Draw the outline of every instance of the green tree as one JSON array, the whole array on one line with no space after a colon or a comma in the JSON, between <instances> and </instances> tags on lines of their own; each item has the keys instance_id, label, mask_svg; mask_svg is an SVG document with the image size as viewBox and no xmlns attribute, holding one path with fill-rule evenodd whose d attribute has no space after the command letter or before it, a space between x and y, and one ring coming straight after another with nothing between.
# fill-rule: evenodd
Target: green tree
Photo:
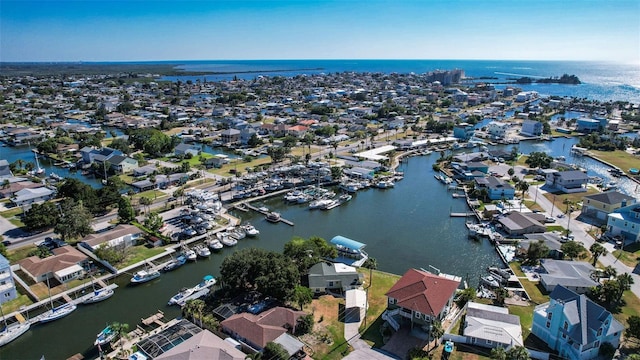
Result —
<instances>
[{"instance_id":1,"label":"green tree","mask_svg":"<svg viewBox=\"0 0 640 360\"><path fill-rule=\"evenodd\" d=\"M121 196L118 205L118 217L120 223L129 223L135 219L135 211L132 206L130 200L125 196Z\"/></svg>"},{"instance_id":2,"label":"green tree","mask_svg":"<svg viewBox=\"0 0 640 360\"><path fill-rule=\"evenodd\" d=\"M331 174L331 178L335 181L339 180L342 176L343 172L343 168L338 166L333 166L330 168Z\"/></svg>"},{"instance_id":3,"label":"green tree","mask_svg":"<svg viewBox=\"0 0 640 360\"><path fill-rule=\"evenodd\" d=\"M7 251L7 249L5 245L0 242L0 255L5 256L3 257L7 257L8 256Z\"/></svg>"},{"instance_id":4,"label":"green tree","mask_svg":"<svg viewBox=\"0 0 640 360\"><path fill-rule=\"evenodd\" d=\"M540 241L530 243L529 247L527 251L527 263L533 265L537 264L540 259L546 257L550 251L549 247L545 244L543 240L538 240Z\"/></svg>"},{"instance_id":5,"label":"green tree","mask_svg":"<svg viewBox=\"0 0 640 360\"><path fill-rule=\"evenodd\" d=\"M513 168L509 168L507 172L509 176L510 177L511 177L515 174L515 170Z\"/></svg>"},{"instance_id":6,"label":"green tree","mask_svg":"<svg viewBox=\"0 0 640 360\"><path fill-rule=\"evenodd\" d=\"M206 306L205 302L200 299L191 299L186 302L182 310L185 316L190 316L195 324L196 316L201 327L203 323L203 313Z\"/></svg>"},{"instance_id":7,"label":"green tree","mask_svg":"<svg viewBox=\"0 0 640 360\"><path fill-rule=\"evenodd\" d=\"M631 315L627 320L628 327L625 331L625 337L632 337L636 339L636 340L640 340L640 316L636 315Z\"/></svg>"},{"instance_id":8,"label":"green tree","mask_svg":"<svg viewBox=\"0 0 640 360\"><path fill-rule=\"evenodd\" d=\"M119 150L128 155L131 153L132 149L130 145L128 140L124 138L116 138L112 140L112 141L109 145L109 147L114 149Z\"/></svg>"},{"instance_id":9,"label":"green tree","mask_svg":"<svg viewBox=\"0 0 640 360\"><path fill-rule=\"evenodd\" d=\"M498 287L495 291L496 298L495 301L499 306L504 306L505 299L507 298L509 294L507 289L503 287Z\"/></svg>"},{"instance_id":10,"label":"green tree","mask_svg":"<svg viewBox=\"0 0 640 360\"><path fill-rule=\"evenodd\" d=\"M529 166L533 168L549 168L551 165L552 160L553 162L553 157L544 152L531 152L525 162Z\"/></svg>"},{"instance_id":11,"label":"green tree","mask_svg":"<svg viewBox=\"0 0 640 360\"><path fill-rule=\"evenodd\" d=\"M51 202L47 202L40 204L32 204L31 208L23 215L23 222L26 228L31 231L33 230L53 227L58 221L60 217L60 212L55 204Z\"/></svg>"},{"instance_id":12,"label":"green tree","mask_svg":"<svg viewBox=\"0 0 640 360\"><path fill-rule=\"evenodd\" d=\"M477 295L477 293L476 289L472 287L468 287L461 291L457 299L457 307L462 308L466 303L475 299Z\"/></svg>"},{"instance_id":13,"label":"green tree","mask_svg":"<svg viewBox=\"0 0 640 360\"><path fill-rule=\"evenodd\" d=\"M430 335L431 339L436 340L436 343L444 334L444 330L442 326L441 322L436 320L431 323L430 330Z\"/></svg>"},{"instance_id":14,"label":"green tree","mask_svg":"<svg viewBox=\"0 0 640 360\"><path fill-rule=\"evenodd\" d=\"M324 259L337 257L337 250L332 246L327 243L325 239L318 237L312 237L307 240L299 237L294 237L284 245L283 255L290 259L296 266L300 273L304 274L314 265Z\"/></svg>"},{"instance_id":15,"label":"green tree","mask_svg":"<svg viewBox=\"0 0 640 360\"><path fill-rule=\"evenodd\" d=\"M283 160L286 155L286 151L284 147L274 146L270 146L267 150L267 154L271 157L272 161L272 163L278 163Z\"/></svg>"},{"instance_id":16,"label":"green tree","mask_svg":"<svg viewBox=\"0 0 640 360\"><path fill-rule=\"evenodd\" d=\"M107 262L112 265L116 265L126 258L126 252L123 248L114 246L104 245L97 248L94 252L97 257Z\"/></svg>"},{"instance_id":17,"label":"green tree","mask_svg":"<svg viewBox=\"0 0 640 360\"><path fill-rule=\"evenodd\" d=\"M310 288L305 286L297 285L294 290L293 294L292 299L300 308L300 310L303 310L304 306L311 303L313 299L313 293Z\"/></svg>"},{"instance_id":18,"label":"green tree","mask_svg":"<svg viewBox=\"0 0 640 360\"><path fill-rule=\"evenodd\" d=\"M146 218L144 222L145 227L151 231L154 232L158 232L159 230L162 226L164 222L163 223L163 218L156 212L150 212Z\"/></svg>"},{"instance_id":19,"label":"green tree","mask_svg":"<svg viewBox=\"0 0 640 360\"><path fill-rule=\"evenodd\" d=\"M494 360L507 360L507 356L506 351L502 346L499 346L492 349L490 354L490 358Z\"/></svg>"},{"instance_id":20,"label":"green tree","mask_svg":"<svg viewBox=\"0 0 640 360\"><path fill-rule=\"evenodd\" d=\"M124 344L123 340L127 338L128 336L129 324L125 323L114 322L109 325L111 329L116 335L117 338L119 338L118 342L120 349L120 353L123 354L124 352Z\"/></svg>"},{"instance_id":21,"label":"green tree","mask_svg":"<svg viewBox=\"0 0 640 360\"><path fill-rule=\"evenodd\" d=\"M606 255L608 251L605 247L600 244L596 242L595 242L590 246L589 250L592 254L592 264L595 268L595 266L599 257L603 255Z\"/></svg>"},{"instance_id":22,"label":"green tree","mask_svg":"<svg viewBox=\"0 0 640 360\"><path fill-rule=\"evenodd\" d=\"M529 360L530 358L529 354L526 348L522 346L513 346L506 352L506 356L507 360Z\"/></svg>"},{"instance_id":23,"label":"green tree","mask_svg":"<svg viewBox=\"0 0 640 360\"><path fill-rule=\"evenodd\" d=\"M313 329L314 323L314 319L313 314L309 314L303 316L299 318L295 327L295 335L297 336L301 336L310 333Z\"/></svg>"},{"instance_id":24,"label":"green tree","mask_svg":"<svg viewBox=\"0 0 640 360\"><path fill-rule=\"evenodd\" d=\"M570 260L573 260L581 254L585 249L581 244L575 241L567 241L567 242L561 245L561 250L564 254L565 256L569 257Z\"/></svg>"},{"instance_id":25,"label":"green tree","mask_svg":"<svg viewBox=\"0 0 640 360\"><path fill-rule=\"evenodd\" d=\"M247 142L247 145L252 148L256 148L258 146L262 144L262 140L258 137L258 135L254 133L251 136Z\"/></svg>"},{"instance_id":26,"label":"green tree","mask_svg":"<svg viewBox=\"0 0 640 360\"><path fill-rule=\"evenodd\" d=\"M522 192L522 198L524 201L525 194L529 187L529 183L527 181L523 180L522 180L516 183L516 189Z\"/></svg>"},{"instance_id":27,"label":"green tree","mask_svg":"<svg viewBox=\"0 0 640 360\"><path fill-rule=\"evenodd\" d=\"M146 212L149 212L149 204L150 206L153 202L152 199L144 196L143 196L139 198L139 204L144 206L146 208Z\"/></svg>"},{"instance_id":28,"label":"green tree","mask_svg":"<svg viewBox=\"0 0 640 360\"><path fill-rule=\"evenodd\" d=\"M268 342L264 348L260 357L261 359L268 360L288 360L290 356L286 350L282 345L272 342Z\"/></svg>"},{"instance_id":29,"label":"green tree","mask_svg":"<svg viewBox=\"0 0 640 360\"><path fill-rule=\"evenodd\" d=\"M55 226L54 231L61 236L62 240L66 241L72 239L79 237L83 237L93 232L91 224L93 217L80 200L78 203L66 199L62 204L62 214L58 222Z\"/></svg>"}]
</instances>

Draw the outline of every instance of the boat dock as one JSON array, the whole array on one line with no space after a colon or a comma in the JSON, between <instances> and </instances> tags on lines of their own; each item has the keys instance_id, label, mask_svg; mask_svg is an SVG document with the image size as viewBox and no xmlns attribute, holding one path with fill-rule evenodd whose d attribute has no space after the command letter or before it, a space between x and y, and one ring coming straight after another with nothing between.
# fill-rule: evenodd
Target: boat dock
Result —
<instances>
[{"instance_id":1,"label":"boat dock","mask_svg":"<svg viewBox=\"0 0 640 360\"><path fill-rule=\"evenodd\" d=\"M265 212L265 210L257 208L252 205L248 203L245 203L246 208L260 213L266 216L269 212L267 209ZM283 218L280 218L279 221L291 226L295 226L293 222Z\"/></svg>"},{"instance_id":2,"label":"boat dock","mask_svg":"<svg viewBox=\"0 0 640 360\"><path fill-rule=\"evenodd\" d=\"M164 313L160 310L158 310L158 312L146 318L142 318L141 321L144 325L148 326L154 324L156 324L162 327L165 323L160 320L164 318Z\"/></svg>"},{"instance_id":3,"label":"boat dock","mask_svg":"<svg viewBox=\"0 0 640 360\"><path fill-rule=\"evenodd\" d=\"M84 295L78 297L72 300L67 296L64 296L67 294L63 294L62 296L67 302L72 303L79 304L77 303L82 303L95 295L93 291L89 291ZM100 281L96 282L101 285L101 289L110 289L114 290L119 286L116 284L106 285L104 282Z\"/></svg>"}]
</instances>

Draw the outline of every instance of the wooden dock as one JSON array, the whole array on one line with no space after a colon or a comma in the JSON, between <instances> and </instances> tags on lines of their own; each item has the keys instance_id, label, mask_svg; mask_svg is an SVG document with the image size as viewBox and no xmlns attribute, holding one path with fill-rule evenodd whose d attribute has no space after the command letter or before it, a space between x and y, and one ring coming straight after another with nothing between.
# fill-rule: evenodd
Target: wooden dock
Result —
<instances>
[{"instance_id":1,"label":"wooden dock","mask_svg":"<svg viewBox=\"0 0 640 360\"><path fill-rule=\"evenodd\" d=\"M269 211L265 211L255 207L252 205L248 203L245 203L246 208L260 213L266 216L268 213L269 215ZM293 226L294 226L294 223L292 221L282 218L281 217L279 221L288 225Z\"/></svg>"},{"instance_id":2,"label":"wooden dock","mask_svg":"<svg viewBox=\"0 0 640 360\"><path fill-rule=\"evenodd\" d=\"M162 311L158 310L158 312L146 318L142 318L141 322L145 325L148 326L154 324L154 323L160 326L164 326L164 322L161 321L162 318L164 318L164 314Z\"/></svg>"}]
</instances>

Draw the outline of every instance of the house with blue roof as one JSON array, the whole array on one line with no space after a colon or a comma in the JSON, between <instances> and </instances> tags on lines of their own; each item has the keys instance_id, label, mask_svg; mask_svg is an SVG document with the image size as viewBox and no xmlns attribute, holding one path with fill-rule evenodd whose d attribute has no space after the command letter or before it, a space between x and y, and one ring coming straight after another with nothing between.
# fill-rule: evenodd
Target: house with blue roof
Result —
<instances>
[{"instance_id":1,"label":"house with blue roof","mask_svg":"<svg viewBox=\"0 0 640 360\"><path fill-rule=\"evenodd\" d=\"M600 348L604 343L610 343L614 348L618 348L620 344L620 337L624 329L623 325L615 319L611 313L601 306L593 302L584 294L580 295L558 284L550 295L550 302L536 306L533 315L532 333L547 344L550 348L557 351L562 358L573 360L581 360L594 359L598 357Z\"/></svg>"}]
</instances>

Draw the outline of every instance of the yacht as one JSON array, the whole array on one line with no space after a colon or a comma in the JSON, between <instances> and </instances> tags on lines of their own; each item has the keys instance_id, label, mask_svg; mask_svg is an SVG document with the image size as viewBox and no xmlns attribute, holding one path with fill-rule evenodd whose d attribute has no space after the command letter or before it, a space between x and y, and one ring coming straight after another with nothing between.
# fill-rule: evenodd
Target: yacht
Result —
<instances>
[{"instance_id":1,"label":"yacht","mask_svg":"<svg viewBox=\"0 0 640 360\"><path fill-rule=\"evenodd\" d=\"M276 223L280 221L281 217L280 213L274 212L269 212L266 216L266 220L270 222Z\"/></svg>"},{"instance_id":2,"label":"yacht","mask_svg":"<svg viewBox=\"0 0 640 360\"><path fill-rule=\"evenodd\" d=\"M139 284L147 282L157 278L161 275L159 271L152 269L150 270L141 270L135 273L131 280L130 280L132 284Z\"/></svg>"},{"instance_id":3,"label":"yacht","mask_svg":"<svg viewBox=\"0 0 640 360\"><path fill-rule=\"evenodd\" d=\"M243 229L245 232L247 236L252 237L258 236L260 233L260 231L256 229L253 225L249 224L245 224L244 226L243 224Z\"/></svg>"},{"instance_id":4,"label":"yacht","mask_svg":"<svg viewBox=\"0 0 640 360\"><path fill-rule=\"evenodd\" d=\"M234 238L230 236L225 232L220 232L215 235L217 236L219 241L225 246L231 247L237 245L237 240Z\"/></svg>"},{"instance_id":5,"label":"yacht","mask_svg":"<svg viewBox=\"0 0 640 360\"><path fill-rule=\"evenodd\" d=\"M2 314L4 325L4 329L0 330L0 347L1 347L16 339L30 329L31 323L27 321L25 322L17 322L13 324L8 325L4 316L4 312ZM1 312L1 306L0 309Z\"/></svg>"},{"instance_id":6,"label":"yacht","mask_svg":"<svg viewBox=\"0 0 640 360\"><path fill-rule=\"evenodd\" d=\"M195 292L195 288L186 288L186 287L181 289L179 293L170 298L167 304L170 305L178 304L181 300L191 295Z\"/></svg>"},{"instance_id":7,"label":"yacht","mask_svg":"<svg viewBox=\"0 0 640 360\"><path fill-rule=\"evenodd\" d=\"M218 251L222 249L225 246L216 238L209 240L208 243L209 248L214 251Z\"/></svg>"},{"instance_id":8,"label":"yacht","mask_svg":"<svg viewBox=\"0 0 640 360\"><path fill-rule=\"evenodd\" d=\"M94 343L95 346L100 346L105 345L109 343L113 340L114 340L117 335L117 333L109 326L107 326L100 332L96 335L96 339Z\"/></svg>"},{"instance_id":9,"label":"yacht","mask_svg":"<svg viewBox=\"0 0 640 360\"><path fill-rule=\"evenodd\" d=\"M210 256L211 255L211 251L210 250L206 245L202 244L196 247L196 251L197 255L198 256L206 258Z\"/></svg>"},{"instance_id":10,"label":"yacht","mask_svg":"<svg viewBox=\"0 0 640 360\"><path fill-rule=\"evenodd\" d=\"M185 264L187 259L185 255L181 254L176 257L177 258L171 260L167 263L166 263L162 270L166 272L174 270L181 266Z\"/></svg>"}]
</instances>

